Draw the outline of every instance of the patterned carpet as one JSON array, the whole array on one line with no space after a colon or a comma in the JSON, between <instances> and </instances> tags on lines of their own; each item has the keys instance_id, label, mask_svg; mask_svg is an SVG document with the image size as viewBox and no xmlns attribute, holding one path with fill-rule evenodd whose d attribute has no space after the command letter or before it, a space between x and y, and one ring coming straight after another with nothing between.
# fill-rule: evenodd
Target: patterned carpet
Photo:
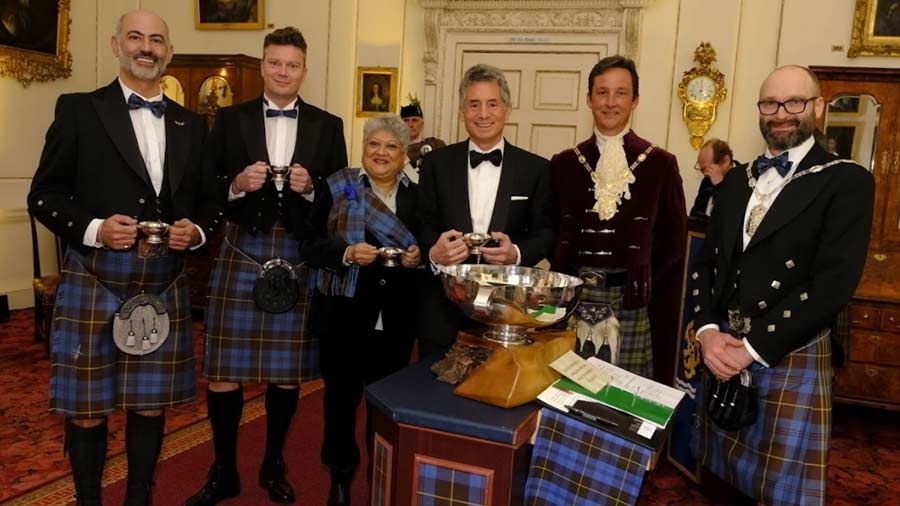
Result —
<instances>
[{"instance_id":1,"label":"patterned carpet","mask_svg":"<svg viewBox=\"0 0 900 506\"><path fill-rule=\"evenodd\" d=\"M63 419L48 413L48 405L50 361L45 352L45 343L35 343L33 339L33 316L30 310L12 311L11 321L0 326L0 424L0 505L10 499L69 474L67 458L63 454ZM206 418L206 382L199 373L199 398L195 401L167 411L166 432L170 434ZM109 457L124 456L124 414L120 412L109 418L110 432ZM246 400L261 396L265 390L264 386L247 384L244 390ZM202 325L195 323L194 328L196 356L202 356ZM106 479L110 479L112 470L107 468Z\"/></svg>"},{"instance_id":2,"label":"patterned carpet","mask_svg":"<svg viewBox=\"0 0 900 506\"><path fill-rule=\"evenodd\" d=\"M10 322L0 325L0 506L62 504L64 499L71 496L71 481L63 478L68 476L68 464L62 453L62 424L60 418L47 414L49 362L45 355L43 343L34 343L32 336L32 313L28 310L14 311ZM900 414L849 406L837 406L835 410L832 449L829 465L828 504L835 506L900 504ZM639 502L640 506L734 504L727 500L712 500L662 458L659 468L645 481ZM168 412L164 459L210 444L208 426L204 421L206 403L201 399ZM124 476L123 419L121 414L110 419L110 457L105 478L107 484L120 482ZM245 394L249 401L245 409L245 423L264 417L260 386L246 385ZM320 467L314 451L308 451L297 467L308 471ZM200 353L202 326L194 325L198 357ZM304 441L304 445L316 449L318 441ZM320 382L305 389L308 394L320 387ZM201 378L200 393L205 392L206 384ZM208 463L209 456L204 454L201 460ZM252 504L242 501L233 504Z\"/></svg>"}]
</instances>

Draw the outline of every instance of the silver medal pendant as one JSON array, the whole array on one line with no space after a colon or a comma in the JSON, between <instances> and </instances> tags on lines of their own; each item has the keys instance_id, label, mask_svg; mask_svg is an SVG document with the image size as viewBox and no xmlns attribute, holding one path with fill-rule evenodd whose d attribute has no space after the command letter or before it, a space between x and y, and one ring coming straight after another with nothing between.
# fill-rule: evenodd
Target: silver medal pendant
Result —
<instances>
[{"instance_id":1,"label":"silver medal pendant","mask_svg":"<svg viewBox=\"0 0 900 506\"><path fill-rule=\"evenodd\" d=\"M752 208L749 215L746 226L746 234L752 237L764 218L769 208L761 203L759 203Z\"/></svg>"}]
</instances>

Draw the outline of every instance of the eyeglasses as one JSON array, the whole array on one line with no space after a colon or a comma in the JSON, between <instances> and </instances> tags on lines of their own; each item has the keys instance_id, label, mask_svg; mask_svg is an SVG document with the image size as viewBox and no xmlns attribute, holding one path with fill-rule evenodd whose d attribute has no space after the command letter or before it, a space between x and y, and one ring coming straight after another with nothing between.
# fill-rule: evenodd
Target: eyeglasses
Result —
<instances>
[{"instance_id":1,"label":"eyeglasses","mask_svg":"<svg viewBox=\"0 0 900 506\"><path fill-rule=\"evenodd\" d=\"M756 104L761 115L773 115L777 113L779 108L783 107L786 113L791 114L796 114L803 113L806 109L808 102L818 99L820 97L816 96L811 98L801 99L792 99L782 102L771 100L760 101Z\"/></svg>"}]
</instances>

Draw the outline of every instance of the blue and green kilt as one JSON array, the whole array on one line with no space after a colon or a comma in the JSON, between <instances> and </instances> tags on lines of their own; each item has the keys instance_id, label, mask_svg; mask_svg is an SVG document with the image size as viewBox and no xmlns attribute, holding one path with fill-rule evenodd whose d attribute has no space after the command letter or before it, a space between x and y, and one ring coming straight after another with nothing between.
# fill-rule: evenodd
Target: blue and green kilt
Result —
<instances>
[{"instance_id":1,"label":"blue and green kilt","mask_svg":"<svg viewBox=\"0 0 900 506\"><path fill-rule=\"evenodd\" d=\"M652 451L609 432L598 429L578 420L547 408L542 408L525 489L525 506L589 505L627 506L637 503L644 477L652 457Z\"/></svg>"},{"instance_id":2,"label":"blue and green kilt","mask_svg":"<svg viewBox=\"0 0 900 506\"><path fill-rule=\"evenodd\" d=\"M61 273L51 333L51 383L50 408L52 412L71 417L88 418L108 415L117 408L136 410L158 409L190 401L196 397L196 379L192 343L189 292L182 255L173 252L161 258L140 259L135 251L114 251L97 248L86 253L74 247L68 249ZM112 336L113 318L124 300L143 291L157 294L167 309L171 326L167 340L155 352L142 356L125 354L115 346Z\"/></svg>"},{"instance_id":3,"label":"blue and green kilt","mask_svg":"<svg viewBox=\"0 0 900 506\"><path fill-rule=\"evenodd\" d=\"M653 362L651 332L647 306L634 309L623 309L622 304L624 293L624 287L600 287L584 285L579 303L594 303L611 304L616 317L619 321L619 349L617 366L646 378L653 378ZM579 275L586 271L596 271L596 268L585 267L579 270Z\"/></svg>"},{"instance_id":4,"label":"blue and green kilt","mask_svg":"<svg viewBox=\"0 0 900 506\"><path fill-rule=\"evenodd\" d=\"M319 376L319 344L317 339L305 331L308 306L308 268L300 265L299 252L300 242L279 223L269 231L253 235L233 223L228 223L225 237L210 277L209 303L206 315L206 340L204 356L204 374L212 381L296 384ZM261 264L276 257L283 259L294 265L298 275L299 291L298 303L292 310L277 314L268 313L256 308L253 291ZM236 248L252 258L245 257Z\"/></svg>"},{"instance_id":5,"label":"blue and green kilt","mask_svg":"<svg viewBox=\"0 0 900 506\"><path fill-rule=\"evenodd\" d=\"M826 469L831 433L831 384L832 370L830 333L826 330L819 333L810 343L788 355L776 367L766 368L754 362L751 370L758 389L760 409L756 423L739 431L725 432L706 418L706 383L702 381L697 390L697 422L691 444L695 457L715 474L745 494L769 506L786 505L823 505L825 499Z\"/></svg>"}]
</instances>

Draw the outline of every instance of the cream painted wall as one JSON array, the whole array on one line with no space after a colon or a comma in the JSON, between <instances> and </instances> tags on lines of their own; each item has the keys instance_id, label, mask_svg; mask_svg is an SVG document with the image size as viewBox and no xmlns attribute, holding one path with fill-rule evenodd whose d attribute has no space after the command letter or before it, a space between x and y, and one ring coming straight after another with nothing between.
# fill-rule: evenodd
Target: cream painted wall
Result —
<instances>
[{"instance_id":1,"label":"cream painted wall","mask_svg":"<svg viewBox=\"0 0 900 506\"><path fill-rule=\"evenodd\" d=\"M642 96L633 124L636 131L677 155L682 172L689 208L701 178L692 169L696 156L681 118L681 104L676 95L682 73L693 65L693 50L703 40L711 41L718 53L718 65L726 75L729 95L718 111L718 120L708 134L728 139L740 161L755 158L764 148L757 128L756 97L762 78L777 65L789 63L881 67L898 67L900 58L847 58L854 1L839 0L654 0L644 12L639 63ZM24 200L43 145L43 135L52 119L55 100L60 93L90 90L113 79L117 68L107 43L118 15L139 5L157 11L167 19L177 53L242 53L259 57L264 31L195 31L191 3L184 0L80 0L72 2L72 32L73 76L66 80L34 84L26 90L11 78L0 78L0 115L6 119L0 127L0 213L0 292L11 294L13 308L30 304L31 257L26 253L30 242ZM400 102L404 104L409 91L423 96L424 11L419 0L267 0L267 22L279 27L291 24L303 31L309 43L309 74L301 92L305 99L343 117L352 163L359 163L363 119L355 119L355 70L357 66L400 66Z\"/></svg>"}]
</instances>

